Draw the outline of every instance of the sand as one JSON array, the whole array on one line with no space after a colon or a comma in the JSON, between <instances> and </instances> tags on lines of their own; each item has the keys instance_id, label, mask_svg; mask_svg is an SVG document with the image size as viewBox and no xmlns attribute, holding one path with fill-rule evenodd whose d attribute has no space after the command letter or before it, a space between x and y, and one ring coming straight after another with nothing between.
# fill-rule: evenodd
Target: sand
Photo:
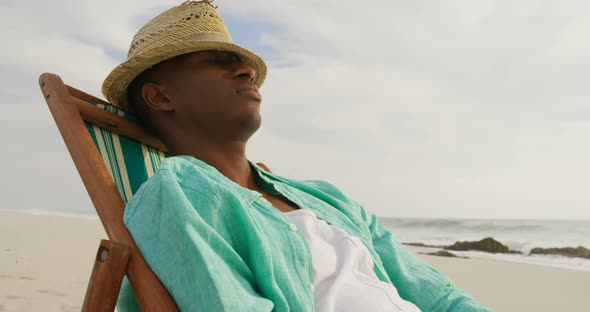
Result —
<instances>
[{"instance_id":1,"label":"sand","mask_svg":"<svg viewBox=\"0 0 590 312\"><path fill-rule=\"evenodd\" d=\"M0 311L80 311L100 239L106 237L98 220L90 220L75 218L52 216L40 216L23 214L0 212Z\"/></svg>"},{"instance_id":2,"label":"sand","mask_svg":"<svg viewBox=\"0 0 590 312\"><path fill-rule=\"evenodd\" d=\"M492 260L451 258L418 254L417 255L451 278L457 286L466 290L479 301L487 305L495 311L590 311L590 304L587 299L590 291L590 272L578 271L527 264ZM415 253L429 250L424 248L410 247Z\"/></svg>"},{"instance_id":3,"label":"sand","mask_svg":"<svg viewBox=\"0 0 590 312\"><path fill-rule=\"evenodd\" d=\"M98 220L93 220L56 216L40 216L0 211L0 311L80 311L96 252L100 239L106 237ZM452 278L459 287L463 288L496 311L590 311L590 305L587 301L587 295L590 290L590 272L575 271L525 264L488 260L447 258L419 254L419 256ZM410 247L415 252L423 251L423 248Z\"/></svg>"}]
</instances>

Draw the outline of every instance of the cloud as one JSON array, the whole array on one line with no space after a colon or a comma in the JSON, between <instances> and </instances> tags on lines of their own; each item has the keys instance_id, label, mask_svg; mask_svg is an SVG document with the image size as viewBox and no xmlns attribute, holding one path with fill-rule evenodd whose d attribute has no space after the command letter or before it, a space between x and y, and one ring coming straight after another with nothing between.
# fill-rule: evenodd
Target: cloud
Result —
<instances>
[{"instance_id":1,"label":"cloud","mask_svg":"<svg viewBox=\"0 0 590 312\"><path fill-rule=\"evenodd\" d=\"M449 1L434 4L367 1L362 9L343 2L323 2L283 5L277 2L251 3L245 15L276 22L287 30L283 34L262 33L260 38L285 59L271 70L270 81L265 90L265 123L275 135L289 142L296 141L305 145L282 153L298 155L305 149L316 151L322 146L320 159L328 159L333 169L328 177L384 214L432 216L495 217L576 217L584 200L583 189L587 181L580 169L588 149L579 145L563 144L564 140L577 141L588 135L589 109L583 105L587 97L581 72L571 66L587 63L589 57L583 53L581 34L588 30L582 7L557 10L550 4L526 1L513 2L509 5L488 1L461 2ZM306 177L315 174L318 168L312 159L305 158L303 164L291 172ZM558 213L554 208L561 198L563 204ZM383 203L392 203L390 207L382 208ZM567 176L571 182L561 183Z\"/></svg>"},{"instance_id":2,"label":"cloud","mask_svg":"<svg viewBox=\"0 0 590 312\"><path fill-rule=\"evenodd\" d=\"M590 200L584 191L590 173L585 164L590 152L588 143L590 114L585 77L590 58L590 47L584 37L590 29L588 4L524 0L501 2L488 0L470 1L315 1L226 0L216 2L236 41L266 58L270 71L263 90L263 127L253 140L248 153L253 160L266 162L274 171L301 179L326 179L339 186L365 206L383 216L541 218L590 218L586 208ZM7 169L14 182L4 179L2 189L14 188L20 191L1 195L12 206L36 208L45 204L55 191L76 190L75 196L54 206L87 206L88 202L77 195L81 188L36 86L36 78L42 71L58 72L66 82L99 96L102 79L123 59L134 32L149 18L169 6L169 2L153 1L62 1L58 4L41 2L34 6L17 3L0 5L0 35L15 48L0 50L0 72L4 82L0 89L0 138L16 152L2 157L22 169L36 162L34 170ZM21 202L23 189L34 176L36 188L47 186L37 201ZM63 173L63 188L52 188L53 180ZM16 136L8 136L25 124L27 128Z\"/></svg>"}]
</instances>

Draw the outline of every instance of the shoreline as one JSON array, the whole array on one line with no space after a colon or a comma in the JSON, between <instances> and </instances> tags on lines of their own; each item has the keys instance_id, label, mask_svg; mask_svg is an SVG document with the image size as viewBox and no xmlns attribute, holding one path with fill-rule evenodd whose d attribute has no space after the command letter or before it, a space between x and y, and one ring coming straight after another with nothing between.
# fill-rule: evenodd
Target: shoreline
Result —
<instances>
[{"instance_id":1,"label":"shoreline","mask_svg":"<svg viewBox=\"0 0 590 312\"><path fill-rule=\"evenodd\" d=\"M24 212L8 212L0 209L1 255L0 262L0 307L6 311L80 311L100 239L107 238L98 219L70 216L31 214ZM420 254L434 249L412 246L405 246L419 257L451 278L457 286L464 289L478 300L497 311L583 311L589 308L586 302L586 293L590 286L590 272L578 271L496 260L472 258L468 259L443 257Z\"/></svg>"},{"instance_id":2,"label":"shoreline","mask_svg":"<svg viewBox=\"0 0 590 312\"><path fill-rule=\"evenodd\" d=\"M99 220L99 217L93 209L92 213L70 213L60 212L41 210L25 209L27 210L18 210L4 209L0 208L0 215L5 214L21 214L34 216L49 217L60 217L76 219L91 220Z\"/></svg>"},{"instance_id":3,"label":"shoreline","mask_svg":"<svg viewBox=\"0 0 590 312\"><path fill-rule=\"evenodd\" d=\"M465 250L447 249L446 246L436 246L426 245L419 243L404 243L402 244L407 248L422 248L427 251L420 251L427 255L442 257L455 258L482 259L493 261L501 261L517 263L569 270L581 272L590 272L590 259L576 256L555 255L545 254L537 254L517 252L494 252L471 249Z\"/></svg>"}]
</instances>

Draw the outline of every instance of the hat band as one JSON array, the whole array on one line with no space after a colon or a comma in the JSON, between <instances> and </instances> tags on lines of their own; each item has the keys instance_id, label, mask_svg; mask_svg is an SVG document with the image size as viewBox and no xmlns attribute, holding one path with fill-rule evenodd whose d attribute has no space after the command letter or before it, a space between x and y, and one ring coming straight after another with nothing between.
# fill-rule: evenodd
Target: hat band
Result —
<instances>
[{"instance_id":1,"label":"hat band","mask_svg":"<svg viewBox=\"0 0 590 312\"><path fill-rule=\"evenodd\" d=\"M214 41L221 42L232 43L232 40L226 36L214 34L197 34L199 35L195 35L187 37L183 39L185 42L198 41Z\"/></svg>"}]
</instances>

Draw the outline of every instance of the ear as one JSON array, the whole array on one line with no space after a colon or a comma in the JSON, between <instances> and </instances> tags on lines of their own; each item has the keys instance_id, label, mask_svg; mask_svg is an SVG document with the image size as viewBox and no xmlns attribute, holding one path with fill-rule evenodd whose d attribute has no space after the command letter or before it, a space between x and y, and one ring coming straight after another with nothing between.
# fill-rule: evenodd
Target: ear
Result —
<instances>
[{"instance_id":1,"label":"ear","mask_svg":"<svg viewBox=\"0 0 590 312\"><path fill-rule=\"evenodd\" d=\"M166 86L157 84L155 83L149 82L142 85L142 96L147 106L154 110L159 111L173 111L174 108L170 100L166 94Z\"/></svg>"}]
</instances>

